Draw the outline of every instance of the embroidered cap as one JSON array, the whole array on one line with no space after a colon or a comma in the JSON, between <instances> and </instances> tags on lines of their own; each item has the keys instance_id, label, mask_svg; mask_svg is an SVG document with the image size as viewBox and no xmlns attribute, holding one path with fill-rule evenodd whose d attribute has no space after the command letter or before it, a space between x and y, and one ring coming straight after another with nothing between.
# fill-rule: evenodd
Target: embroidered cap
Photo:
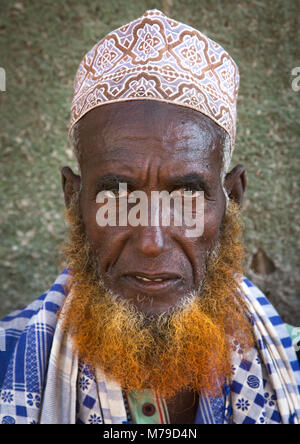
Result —
<instances>
[{"instance_id":1,"label":"embroidered cap","mask_svg":"<svg viewBox=\"0 0 300 444\"><path fill-rule=\"evenodd\" d=\"M99 41L85 56L79 66L74 83L74 94L71 110L70 132L76 122L91 110L104 104L134 100L156 100L191 108L208 116L226 131L230 136L232 153L234 146L236 127L236 106L239 82L238 67L226 51L219 45L194 28L169 18L159 10L148 10L139 18L110 33Z\"/></svg>"}]
</instances>

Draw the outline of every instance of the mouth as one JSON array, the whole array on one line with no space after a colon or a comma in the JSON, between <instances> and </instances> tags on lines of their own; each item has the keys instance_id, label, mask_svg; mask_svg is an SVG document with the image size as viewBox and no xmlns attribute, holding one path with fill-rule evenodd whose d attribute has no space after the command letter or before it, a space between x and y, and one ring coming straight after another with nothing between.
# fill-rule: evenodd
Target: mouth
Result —
<instances>
[{"instance_id":1,"label":"mouth","mask_svg":"<svg viewBox=\"0 0 300 444\"><path fill-rule=\"evenodd\" d=\"M160 291L168 289L179 284L182 280L182 276L172 273L161 273L153 275L148 274L141 272L132 272L134 273L129 273L122 276L122 278L126 280L129 285L134 287L140 290L156 291Z\"/></svg>"}]
</instances>

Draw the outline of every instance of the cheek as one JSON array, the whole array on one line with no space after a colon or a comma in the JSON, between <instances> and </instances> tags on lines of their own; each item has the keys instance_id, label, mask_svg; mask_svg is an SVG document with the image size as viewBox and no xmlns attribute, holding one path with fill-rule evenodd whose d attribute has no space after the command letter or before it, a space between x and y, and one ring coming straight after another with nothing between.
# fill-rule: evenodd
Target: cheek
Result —
<instances>
[{"instance_id":1,"label":"cheek","mask_svg":"<svg viewBox=\"0 0 300 444\"><path fill-rule=\"evenodd\" d=\"M195 282L198 287L203 279L205 275L206 270L208 253L213 250L217 242L219 235L222 218L222 211L214 204L210 203L205 206L204 221L204 230L202 236L197 239L194 243L192 249L194 258L195 278Z\"/></svg>"},{"instance_id":2,"label":"cheek","mask_svg":"<svg viewBox=\"0 0 300 444\"><path fill-rule=\"evenodd\" d=\"M209 206L205 208L204 219L204 230L203 235L204 239L211 240L213 243L218 238L220 226L221 225L222 215L221 210L220 212L218 208L211 207Z\"/></svg>"},{"instance_id":3,"label":"cheek","mask_svg":"<svg viewBox=\"0 0 300 444\"><path fill-rule=\"evenodd\" d=\"M128 227L100 226L97 222L97 212L100 206L93 203L89 204L83 201L82 206L82 212L86 235L93 253L96 258L101 273L106 273L109 267L120 254L130 235Z\"/></svg>"},{"instance_id":4,"label":"cheek","mask_svg":"<svg viewBox=\"0 0 300 444\"><path fill-rule=\"evenodd\" d=\"M96 237L97 228L99 228L96 221L97 209L97 208L94 202L89 203L89 200L84 197L84 195L81 196L80 204L85 230L87 235L90 242Z\"/></svg>"},{"instance_id":5,"label":"cheek","mask_svg":"<svg viewBox=\"0 0 300 444\"><path fill-rule=\"evenodd\" d=\"M223 215L224 210L223 205L219 204L215 202L211 202L205 205L204 220L204 228L202 236L198 240L198 247L201 255L206 257L207 252L213 249L217 242L219 237L220 231Z\"/></svg>"},{"instance_id":6,"label":"cheek","mask_svg":"<svg viewBox=\"0 0 300 444\"><path fill-rule=\"evenodd\" d=\"M102 227L98 225L97 220L97 212L98 208L95 202L91 202L82 195L81 202L81 209L85 230L87 237L89 243L94 255L98 254L99 249L103 243L106 237L106 227Z\"/></svg>"}]
</instances>

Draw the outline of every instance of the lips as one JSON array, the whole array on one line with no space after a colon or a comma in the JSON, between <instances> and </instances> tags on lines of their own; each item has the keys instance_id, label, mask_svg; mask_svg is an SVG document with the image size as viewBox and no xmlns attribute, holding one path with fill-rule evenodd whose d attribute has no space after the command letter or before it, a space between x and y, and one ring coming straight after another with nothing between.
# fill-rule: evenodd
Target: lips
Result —
<instances>
[{"instance_id":1,"label":"lips","mask_svg":"<svg viewBox=\"0 0 300 444\"><path fill-rule=\"evenodd\" d=\"M122 276L127 282L127 283L136 288L146 290L164 290L178 284L183 279L180 275L172 273L167 272L156 274L150 274L138 271L134 271L136 272L131 272L126 274Z\"/></svg>"}]
</instances>

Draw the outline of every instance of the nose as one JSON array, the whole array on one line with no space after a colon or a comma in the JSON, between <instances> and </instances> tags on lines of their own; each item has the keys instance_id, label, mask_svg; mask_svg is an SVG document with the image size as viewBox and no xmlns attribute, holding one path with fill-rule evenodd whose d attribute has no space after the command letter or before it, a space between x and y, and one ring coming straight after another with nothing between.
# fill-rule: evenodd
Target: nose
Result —
<instances>
[{"instance_id":1,"label":"nose","mask_svg":"<svg viewBox=\"0 0 300 444\"><path fill-rule=\"evenodd\" d=\"M140 227L134 241L135 245L133 246L141 253L147 257L157 257L163 252L164 248L164 240L162 231L160 227Z\"/></svg>"}]
</instances>

